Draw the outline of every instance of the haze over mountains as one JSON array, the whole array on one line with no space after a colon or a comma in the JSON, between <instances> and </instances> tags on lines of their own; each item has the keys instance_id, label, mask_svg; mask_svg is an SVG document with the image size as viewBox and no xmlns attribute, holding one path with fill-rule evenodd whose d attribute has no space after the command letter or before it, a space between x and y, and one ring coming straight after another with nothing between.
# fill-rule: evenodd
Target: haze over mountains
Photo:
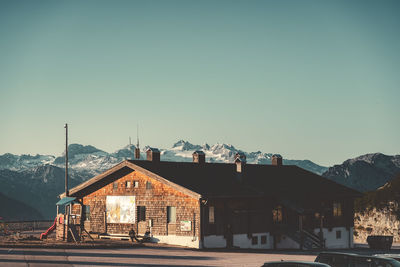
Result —
<instances>
[{"instance_id":1,"label":"haze over mountains","mask_svg":"<svg viewBox=\"0 0 400 267\"><path fill-rule=\"evenodd\" d=\"M0 156L0 192L7 197L7 202L2 202L1 205L14 205L12 199L15 199L30 206L39 211L40 215L32 219L44 218L49 219L54 218L56 211L55 204L58 200L58 195L64 191L64 171L65 159L64 155L59 156L47 155L15 155L7 153ZM388 156L378 153L361 156L357 158L345 161L342 165L336 165L330 168L324 167L307 160L284 159L283 164L290 165L295 165L361 191L373 190L382 185L394 177L394 173L400 172L400 156ZM112 153L108 153L89 145L71 144L69 148L69 184L71 188L110 168L124 160L133 158L135 146L129 145ZM192 161L192 153L196 150L204 150L207 162L233 162L236 151L245 153L248 163L259 164L271 164L271 157L274 153L265 153L260 151L252 152L245 152L237 149L233 146L228 144L200 145L195 145L183 140L179 140L170 149L160 149L162 161ZM141 159L145 159L146 146L142 150ZM27 219L27 215L21 210L21 218ZM0 214L3 218L8 216Z\"/></svg>"}]
</instances>

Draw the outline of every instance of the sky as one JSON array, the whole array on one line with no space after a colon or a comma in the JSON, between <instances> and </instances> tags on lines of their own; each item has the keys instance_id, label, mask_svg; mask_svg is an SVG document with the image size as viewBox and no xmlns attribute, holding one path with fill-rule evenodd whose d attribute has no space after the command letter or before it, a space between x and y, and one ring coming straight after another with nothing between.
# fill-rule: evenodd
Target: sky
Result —
<instances>
[{"instance_id":1,"label":"sky","mask_svg":"<svg viewBox=\"0 0 400 267\"><path fill-rule=\"evenodd\" d=\"M65 123L69 123L69 142L94 146L105 151L112 152L128 144L130 135L135 141L138 124L141 144L167 149L180 138L195 144L229 143L242 150L278 153L289 159L309 159L318 164L329 166L366 153L400 154L400 1L307 1L282 0L276 1L105 1L97 0L75 1L0 1L0 153L61 155L65 145Z\"/></svg>"}]
</instances>

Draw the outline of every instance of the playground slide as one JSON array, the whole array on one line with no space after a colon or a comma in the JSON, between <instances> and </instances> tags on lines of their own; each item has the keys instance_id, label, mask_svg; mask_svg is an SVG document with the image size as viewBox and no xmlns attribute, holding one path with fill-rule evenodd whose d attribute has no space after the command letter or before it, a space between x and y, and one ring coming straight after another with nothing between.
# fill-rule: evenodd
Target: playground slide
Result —
<instances>
[{"instance_id":1,"label":"playground slide","mask_svg":"<svg viewBox=\"0 0 400 267\"><path fill-rule=\"evenodd\" d=\"M57 221L57 218L55 218L54 222L50 228L48 228L46 232L42 233L41 233L40 237L41 241L43 238L47 238L47 236L55 230Z\"/></svg>"}]
</instances>

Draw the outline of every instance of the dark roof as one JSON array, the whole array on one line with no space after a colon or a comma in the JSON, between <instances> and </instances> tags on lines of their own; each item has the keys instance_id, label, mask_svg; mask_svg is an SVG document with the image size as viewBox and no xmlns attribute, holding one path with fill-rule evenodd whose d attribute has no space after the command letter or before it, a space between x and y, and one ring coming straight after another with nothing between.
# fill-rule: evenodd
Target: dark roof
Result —
<instances>
[{"instance_id":1,"label":"dark roof","mask_svg":"<svg viewBox=\"0 0 400 267\"><path fill-rule=\"evenodd\" d=\"M243 173L241 177L236 173L236 164L218 163L206 163L201 165L190 162L162 162L154 163L150 161L136 160L130 160L129 162L142 167L172 182L205 196L251 195L262 195L266 194L271 196L278 197L284 195L296 196L313 195L325 196L326 198L351 197L359 196L359 193L354 190L334 182L323 177L293 165L284 165L278 166L272 165L250 164L245 165Z\"/></svg>"},{"instance_id":2,"label":"dark roof","mask_svg":"<svg viewBox=\"0 0 400 267\"><path fill-rule=\"evenodd\" d=\"M294 199L308 197L312 196L316 197L336 199L350 197L357 197L361 195L354 190L329 180L319 175L310 172L296 166L288 165L274 166L276 165L246 164L242 173L238 174L236 171L236 164L218 163L207 163L201 164L190 162L155 162L143 160L126 160L107 171L81 184L70 190L70 196L82 196L92 192L134 170L142 172L151 177L169 185L196 198L205 197L214 197L265 196L269 196L277 198L287 198Z\"/></svg>"}]
</instances>

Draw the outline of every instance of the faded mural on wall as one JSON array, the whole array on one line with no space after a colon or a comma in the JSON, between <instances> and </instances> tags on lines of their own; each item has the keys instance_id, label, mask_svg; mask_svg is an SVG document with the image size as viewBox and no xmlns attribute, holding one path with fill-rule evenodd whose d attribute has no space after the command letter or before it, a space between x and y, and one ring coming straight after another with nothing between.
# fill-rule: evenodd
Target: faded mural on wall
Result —
<instances>
[{"instance_id":1,"label":"faded mural on wall","mask_svg":"<svg viewBox=\"0 0 400 267\"><path fill-rule=\"evenodd\" d=\"M106 207L107 219L107 223L135 223L135 211L136 209L135 196L106 196Z\"/></svg>"}]
</instances>

